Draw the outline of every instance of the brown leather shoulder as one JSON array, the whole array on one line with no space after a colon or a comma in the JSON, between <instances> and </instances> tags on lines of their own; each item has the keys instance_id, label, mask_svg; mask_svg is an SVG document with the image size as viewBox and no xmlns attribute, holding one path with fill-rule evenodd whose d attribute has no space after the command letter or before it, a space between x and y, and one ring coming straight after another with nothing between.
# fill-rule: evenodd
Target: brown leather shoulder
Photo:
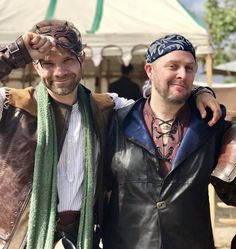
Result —
<instances>
[{"instance_id":1,"label":"brown leather shoulder","mask_svg":"<svg viewBox=\"0 0 236 249\"><path fill-rule=\"evenodd\" d=\"M221 147L221 151L218 160L218 162L213 172L212 171L212 176L216 177L226 182L232 182L236 177L236 129L236 125L232 125L226 132L223 138L223 142Z\"/></svg>"},{"instance_id":2,"label":"brown leather shoulder","mask_svg":"<svg viewBox=\"0 0 236 249\"><path fill-rule=\"evenodd\" d=\"M35 116L37 115L37 103L34 96L34 88L32 87L27 87L29 88L21 89L17 89L11 88L11 89L7 89L7 91L9 90L9 104L17 108L23 109L32 115Z\"/></svg>"},{"instance_id":3,"label":"brown leather shoulder","mask_svg":"<svg viewBox=\"0 0 236 249\"><path fill-rule=\"evenodd\" d=\"M216 191L221 200L227 204L230 205L236 206L236 152L235 154L236 148L236 126L234 125L228 129L224 135L223 142L221 146L221 150L216 167L211 175L211 182L215 188Z\"/></svg>"},{"instance_id":4,"label":"brown leather shoulder","mask_svg":"<svg viewBox=\"0 0 236 249\"><path fill-rule=\"evenodd\" d=\"M102 93L104 94L93 93L92 96L94 100L98 106L101 111L103 111L107 109L110 109L114 107L114 102L112 98L107 94Z\"/></svg>"}]
</instances>

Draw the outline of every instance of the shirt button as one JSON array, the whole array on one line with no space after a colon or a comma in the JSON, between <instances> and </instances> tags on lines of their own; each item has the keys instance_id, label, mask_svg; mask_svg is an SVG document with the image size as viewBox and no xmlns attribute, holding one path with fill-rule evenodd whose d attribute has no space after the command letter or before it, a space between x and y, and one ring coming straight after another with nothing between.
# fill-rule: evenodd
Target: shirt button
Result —
<instances>
[{"instance_id":1,"label":"shirt button","mask_svg":"<svg viewBox=\"0 0 236 249\"><path fill-rule=\"evenodd\" d=\"M167 207L165 206L167 206L165 201L160 201L159 203L158 201L156 205L158 209L163 209Z\"/></svg>"}]
</instances>

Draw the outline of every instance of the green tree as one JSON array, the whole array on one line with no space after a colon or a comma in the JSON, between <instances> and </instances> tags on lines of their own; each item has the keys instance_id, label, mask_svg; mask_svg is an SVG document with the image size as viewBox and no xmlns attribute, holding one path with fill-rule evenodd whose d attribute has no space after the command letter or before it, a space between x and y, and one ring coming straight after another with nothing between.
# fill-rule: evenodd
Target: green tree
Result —
<instances>
[{"instance_id":1,"label":"green tree","mask_svg":"<svg viewBox=\"0 0 236 249\"><path fill-rule=\"evenodd\" d=\"M214 58L214 64L219 64L236 58L236 0L207 0L205 5L206 9L206 13L205 20L208 26L208 29L212 37L213 43L215 47L216 52Z\"/></svg>"}]
</instances>

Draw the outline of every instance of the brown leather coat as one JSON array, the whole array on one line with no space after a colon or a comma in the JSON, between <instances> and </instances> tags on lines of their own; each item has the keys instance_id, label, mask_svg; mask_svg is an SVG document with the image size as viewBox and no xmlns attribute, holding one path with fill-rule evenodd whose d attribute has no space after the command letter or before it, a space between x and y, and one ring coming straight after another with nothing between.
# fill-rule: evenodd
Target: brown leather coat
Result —
<instances>
[{"instance_id":1,"label":"brown leather coat","mask_svg":"<svg viewBox=\"0 0 236 249\"><path fill-rule=\"evenodd\" d=\"M24 248L29 209L29 203L31 192L34 164L34 159L37 140L37 105L33 88L28 88L24 89L7 89L2 118L0 122L0 194L1 198L0 207L0 249L17 249ZM111 98L105 94L91 94L89 90L86 90L90 102L93 118L95 130L100 146L99 164L96 188L96 207L97 221L101 222L102 218L103 202L103 167L105 152L106 135L108 119L114 104ZM24 66L32 61L24 45L23 41L20 37L16 42L11 44L7 47L0 48L0 79L9 73L12 69ZM65 123L68 122L69 115L65 115L68 110L59 105L53 105L56 121L57 130L61 130L57 134L63 133L61 127L66 127ZM61 136L59 140L62 144L65 138Z\"/></svg>"},{"instance_id":2,"label":"brown leather coat","mask_svg":"<svg viewBox=\"0 0 236 249\"><path fill-rule=\"evenodd\" d=\"M1 198L0 207L0 248L19 248L24 239L27 227L28 205L30 199L34 162L34 155L36 147L37 128L36 113L36 101L33 95L34 88L29 88L25 89L10 89L7 96L2 118L0 122L0 194ZM100 152L98 175L97 180L102 182L103 176L103 165L105 150L105 142L107 127L108 115L113 104L109 96L105 94L95 94L90 96L90 101L94 119L95 129L100 145ZM102 204L101 198L103 191L101 182L97 182L97 186L96 193L98 218L101 222L101 218ZM13 247L10 246L12 241ZM20 241L16 241L18 237ZM63 121L68 122L68 120ZM14 234L14 239L12 239Z\"/></svg>"}]
</instances>

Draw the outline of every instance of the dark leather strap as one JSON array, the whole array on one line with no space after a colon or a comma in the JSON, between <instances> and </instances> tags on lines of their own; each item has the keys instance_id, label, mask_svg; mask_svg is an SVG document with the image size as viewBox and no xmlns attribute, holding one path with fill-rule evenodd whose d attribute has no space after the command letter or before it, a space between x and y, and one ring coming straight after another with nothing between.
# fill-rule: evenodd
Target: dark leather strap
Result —
<instances>
[{"instance_id":1,"label":"dark leather strap","mask_svg":"<svg viewBox=\"0 0 236 249\"><path fill-rule=\"evenodd\" d=\"M57 222L59 226L66 226L79 221L80 216L80 212L78 211L65 211L63 212L59 212L58 215L58 222Z\"/></svg>"},{"instance_id":2,"label":"dark leather strap","mask_svg":"<svg viewBox=\"0 0 236 249\"><path fill-rule=\"evenodd\" d=\"M79 222L80 216L80 212L76 211L64 211L66 212L62 212L58 213L58 218L55 236L55 242L59 241L60 239L65 237L65 238L69 239L72 243L76 244L78 234Z\"/></svg>"}]
</instances>

